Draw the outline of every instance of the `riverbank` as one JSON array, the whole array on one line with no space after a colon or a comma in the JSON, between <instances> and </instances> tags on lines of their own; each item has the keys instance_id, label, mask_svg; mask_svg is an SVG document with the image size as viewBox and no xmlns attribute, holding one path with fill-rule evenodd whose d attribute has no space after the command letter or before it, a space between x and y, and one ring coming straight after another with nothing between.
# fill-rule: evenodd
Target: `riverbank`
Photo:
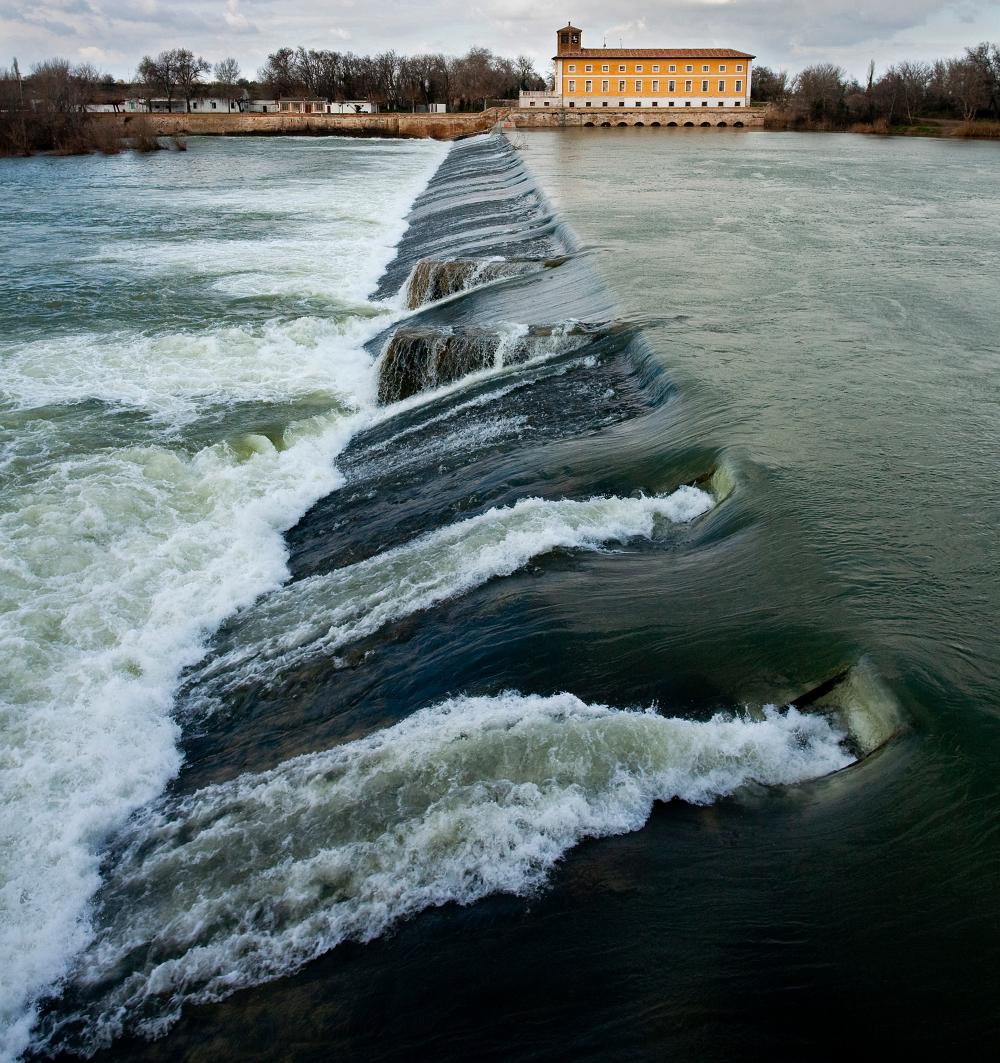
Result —
<instances>
[{"instance_id":1,"label":"riverbank","mask_svg":"<svg viewBox=\"0 0 1000 1063\"><path fill-rule=\"evenodd\" d=\"M125 137L130 135L132 125L141 119L158 136L239 136L330 135L411 139L455 140L487 131L507 113L496 107L481 112L442 114L409 114L405 113L313 115L240 113L204 114L108 114L92 116Z\"/></svg>"},{"instance_id":2,"label":"riverbank","mask_svg":"<svg viewBox=\"0 0 1000 1063\"><path fill-rule=\"evenodd\" d=\"M919 118L912 122L889 123L885 118L869 122L843 124L828 120L815 120L786 111L769 109L761 127L771 131L821 132L845 132L892 136L974 139L1000 139L1000 122L984 119L963 120L944 118Z\"/></svg>"}]
</instances>

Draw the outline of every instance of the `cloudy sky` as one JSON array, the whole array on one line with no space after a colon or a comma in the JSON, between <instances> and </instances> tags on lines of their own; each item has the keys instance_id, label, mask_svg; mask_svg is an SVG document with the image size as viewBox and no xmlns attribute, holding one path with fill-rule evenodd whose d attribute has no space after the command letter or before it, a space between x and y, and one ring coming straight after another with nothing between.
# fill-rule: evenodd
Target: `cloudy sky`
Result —
<instances>
[{"instance_id":1,"label":"cloudy sky","mask_svg":"<svg viewBox=\"0 0 1000 1063\"><path fill-rule=\"evenodd\" d=\"M460 52L481 44L507 55L530 54L544 73L554 48L554 30L570 19L584 30L585 46L622 43L626 46L731 46L756 53L762 63L794 71L816 61L834 61L860 77L872 57L880 67L903 58L929 58L960 53L964 46L986 39L1000 41L1000 0L660 0L644 5L575 0L559 9L530 0L213 0L0 0L0 68L16 56L23 68L51 55L89 61L118 76L129 77L141 55L183 45L214 61L230 55L237 57L245 74L252 76L267 53L284 44L362 52L383 50Z\"/></svg>"}]
</instances>

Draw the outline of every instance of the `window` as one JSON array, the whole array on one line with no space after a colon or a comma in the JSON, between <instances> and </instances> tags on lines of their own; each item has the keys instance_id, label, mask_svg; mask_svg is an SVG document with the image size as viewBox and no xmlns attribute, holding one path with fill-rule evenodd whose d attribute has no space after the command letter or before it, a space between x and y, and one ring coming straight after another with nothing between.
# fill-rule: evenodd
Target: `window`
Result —
<instances>
[{"instance_id":1,"label":"window","mask_svg":"<svg viewBox=\"0 0 1000 1063\"><path fill-rule=\"evenodd\" d=\"M635 73L639 73L643 72L643 65L641 64L636 64L635 69Z\"/></svg>"},{"instance_id":2,"label":"window","mask_svg":"<svg viewBox=\"0 0 1000 1063\"><path fill-rule=\"evenodd\" d=\"M652 67L652 72L655 73L659 73L660 71L660 65L655 63Z\"/></svg>"},{"instance_id":3,"label":"window","mask_svg":"<svg viewBox=\"0 0 1000 1063\"><path fill-rule=\"evenodd\" d=\"M726 90L726 83L724 79L720 79L718 83L718 90L720 94L724 94Z\"/></svg>"},{"instance_id":4,"label":"window","mask_svg":"<svg viewBox=\"0 0 1000 1063\"><path fill-rule=\"evenodd\" d=\"M592 102L590 101L586 101L585 106L585 107L589 107L588 108L592 106Z\"/></svg>"},{"instance_id":5,"label":"window","mask_svg":"<svg viewBox=\"0 0 1000 1063\"><path fill-rule=\"evenodd\" d=\"M637 100L635 103L635 107L637 108L641 108L642 106L642 102Z\"/></svg>"},{"instance_id":6,"label":"window","mask_svg":"<svg viewBox=\"0 0 1000 1063\"><path fill-rule=\"evenodd\" d=\"M575 64L569 64L567 67L567 71L571 73L575 73L576 69L576 68Z\"/></svg>"},{"instance_id":7,"label":"window","mask_svg":"<svg viewBox=\"0 0 1000 1063\"><path fill-rule=\"evenodd\" d=\"M743 81L738 79L735 83L735 90L738 94L743 91Z\"/></svg>"},{"instance_id":8,"label":"window","mask_svg":"<svg viewBox=\"0 0 1000 1063\"><path fill-rule=\"evenodd\" d=\"M549 107L550 105L549 101L545 101L544 104L545 107Z\"/></svg>"},{"instance_id":9,"label":"window","mask_svg":"<svg viewBox=\"0 0 1000 1063\"><path fill-rule=\"evenodd\" d=\"M708 73L710 69L709 65L705 63L702 67L702 72L704 73Z\"/></svg>"},{"instance_id":10,"label":"window","mask_svg":"<svg viewBox=\"0 0 1000 1063\"><path fill-rule=\"evenodd\" d=\"M576 92L576 84L575 80L569 80L567 83L567 91L572 94Z\"/></svg>"},{"instance_id":11,"label":"window","mask_svg":"<svg viewBox=\"0 0 1000 1063\"><path fill-rule=\"evenodd\" d=\"M568 105L571 108L575 108L575 103L574 101L570 101Z\"/></svg>"},{"instance_id":12,"label":"window","mask_svg":"<svg viewBox=\"0 0 1000 1063\"><path fill-rule=\"evenodd\" d=\"M668 83L668 92L672 94L676 91L676 81L671 79Z\"/></svg>"},{"instance_id":13,"label":"window","mask_svg":"<svg viewBox=\"0 0 1000 1063\"><path fill-rule=\"evenodd\" d=\"M660 84L659 80L653 80L651 84L651 91L654 95L659 93L660 89Z\"/></svg>"},{"instance_id":14,"label":"window","mask_svg":"<svg viewBox=\"0 0 1000 1063\"><path fill-rule=\"evenodd\" d=\"M741 106L741 102L736 100L734 105L735 107L739 107Z\"/></svg>"},{"instance_id":15,"label":"window","mask_svg":"<svg viewBox=\"0 0 1000 1063\"><path fill-rule=\"evenodd\" d=\"M602 67L602 72L609 72L610 68L608 64L603 64Z\"/></svg>"},{"instance_id":16,"label":"window","mask_svg":"<svg viewBox=\"0 0 1000 1063\"><path fill-rule=\"evenodd\" d=\"M658 106L658 102L654 100L653 102L652 100L652 107L654 107L654 108Z\"/></svg>"},{"instance_id":17,"label":"window","mask_svg":"<svg viewBox=\"0 0 1000 1063\"><path fill-rule=\"evenodd\" d=\"M670 64L668 70L669 73L676 73L677 69L677 68L676 64Z\"/></svg>"},{"instance_id":18,"label":"window","mask_svg":"<svg viewBox=\"0 0 1000 1063\"><path fill-rule=\"evenodd\" d=\"M618 105L619 107L623 108L625 107L625 103L624 101L620 101Z\"/></svg>"},{"instance_id":19,"label":"window","mask_svg":"<svg viewBox=\"0 0 1000 1063\"><path fill-rule=\"evenodd\" d=\"M590 94L593 90L593 83L590 79L585 82L585 93Z\"/></svg>"},{"instance_id":20,"label":"window","mask_svg":"<svg viewBox=\"0 0 1000 1063\"><path fill-rule=\"evenodd\" d=\"M708 102L706 101L702 101L701 105L702 107L706 107L708 106Z\"/></svg>"},{"instance_id":21,"label":"window","mask_svg":"<svg viewBox=\"0 0 1000 1063\"><path fill-rule=\"evenodd\" d=\"M609 103L607 101L603 101L602 106L603 107L608 107L609 105Z\"/></svg>"},{"instance_id":22,"label":"window","mask_svg":"<svg viewBox=\"0 0 1000 1063\"><path fill-rule=\"evenodd\" d=\"M586 64L585 67L585 72L589 73L593 71L593 65L591 64Z\"/></svg>"},{"instance_id":23,"label":"window","mask_svg":"<svg viewBox=\"0 0 1000 1063\"><path fill-rule=\"evenodd\" d=\"M618 90L620 93L624 93L626 89L626 80L619 80L618 85Z\"/></svg>"},{"instance_id":24,"label":"window","mask_svg":"<svg viewBox=\"0 0 1000 1063\"><path fill-rule=\"evenodd\" d=\"M625 64L619 64L618 69L619 73L623 73L627 70Z\"/></svg>"},{"instance_id":25,"label":"window","mask_svg":"<svg viewBox=\"0 0 1000 1063\"><path fill-rule=\"evenodd\" d=\"M607 94L609 91L609 80L602 80L601 84L602 86L602 93Z\"/></svg>"},{"instance_id":26,"label":"window","mask_svg":"<svg viewBox=\"0 0 1000 1063\"><path fill-rule=\"evenodd\" d=\"M675 103L672 99L668 104L669 107L674 107L675 105Z\"/></svg>"},{"instance_id":27,"label":"window","mask_svg":"<svg viewBox=\"0 0 1000 1063\"><path fill-rule=\"evenodd\" d=\"M529 104L530 107L535 107L536 105L536 103L534 101L530 101Z\"/></svg>"},{"instance_id":28,"label":"window","mask_svg":"<svg viewBox=\"0 0 1000 1063\"><path fill-rule=\"evenodd\" d=\"M718 69L720 73L725 73L727 68L726 69L726 64L720 64Z\"/></svg>"},{"instance_id":29,"label":"window","mask_svg":"<svg viewBox=\"0 0 1000 1063\"><path fill-rule=\"evenodd\" d=\"M690 79L685 82L685 92L688 93L692 92L693 88L693 83Z\"/></svg>"},{"instance_id":30,"label":"window","mask_svg":"<svg viewBox=\"0 0 1000 1063\"><path fill-rule=\"evenodd\" d=\"M737 64L735 68L736 72L740 73L743 72L743 64Z\"/></svg>"},{"instance_id":31,"label":"window","mask_svg":"<svg viewBox=\"0 0 1000 1063\"><path fill-rule=\"evenodd\" d=\"M686 101L685 104L686 107L690 107L692 106L691 101Z\"/></svg>"},{"instance_id":32,"label":"window","mask_svg":"<svg viewBox=\"0 0 1000 1063\"><path fill-rule=\"evenodd\" d=\"M693 72L693 65L689 64L686 67L686 72L691 73Z\"/></svg>"},{"instance_id":33,"label":"window","mask_svg":"<svg viewBox=\"0 0 1000 1063\"><path fill-rule=\"evenodd\" d=\"M565 44L569 44L569 35L564 32L561 36L561 43Z\"/></svg>"},{"instance_id":34,"label":"window","mask_svg":"<svg viewBox=\"0 0 1000 1063\"><path fill-rule=\"evenodd\" d=\"M643 84L641 80L635 80L635 91L637 94L641 94L643 90L642 85Z\"/></svg>"},{"instance_id":35,"label":"window","mask_svg":"<svg viewBox=\"0 0 1000 1063\"><path fill-rule=\"evenodd\" d=\"M706 94L709 90L709 82L707 79L702 81L701 86L701 91Z\"/></svg>"},{"instance_id":36,"label":"window","mask_svg":"<svg viewBox=\"0 0 1000 1063\"><path fill-rule=\"evenodd\" d=\"M216 101L212 100L211 105L212 109L217 109L217 105Z\"/></svg>"}]
</instances>

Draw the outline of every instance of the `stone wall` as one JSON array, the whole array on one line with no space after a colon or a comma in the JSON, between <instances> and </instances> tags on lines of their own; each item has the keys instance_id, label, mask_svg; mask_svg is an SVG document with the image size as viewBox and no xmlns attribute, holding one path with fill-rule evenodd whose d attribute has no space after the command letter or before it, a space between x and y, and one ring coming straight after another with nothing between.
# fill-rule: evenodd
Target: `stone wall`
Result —
<instances>
[{"instance_id":1,"label":"stone wall","mask_svg":"<svg viewBox=\"0 0 1000 1063\"><path fill-rule=\"evenodd\" d=\"M474 113L432 114L343 114L315 115L239 113L205 114L101 114L92 116L98 121L119 124L127 136L131 125L139 121L149 124L157 136L182 136L205 135L216 136L335 135L364 137L456 139L488 131L508 112L497 109Z\"/></svg>"},{"instance_id":2,"label":"stone wall","mask_svg":"<svg viewBox=\"0 0 1000 1063\"><path fill-rule=\"evenodd\" d=\"M669 127L672 123L681 129L689 124L694 127L758 128L763 126L767 107L737 108L568 108L537 110L514 109L504 123L519 129L543 128L548 129L585 127L592 125L596 127L639 126L652 126Z\"/></svg>"}]
</instances>

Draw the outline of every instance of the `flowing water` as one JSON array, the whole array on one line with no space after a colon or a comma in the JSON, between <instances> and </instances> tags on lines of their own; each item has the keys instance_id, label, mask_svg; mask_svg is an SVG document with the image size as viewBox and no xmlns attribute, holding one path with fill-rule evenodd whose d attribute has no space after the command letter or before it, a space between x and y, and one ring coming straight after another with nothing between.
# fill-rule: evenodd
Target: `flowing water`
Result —
<instances>
[{"instance_id":1,"label":"flowing water","mask_svg":"<svg viewBox=\"0 0 1000 1063\"><path fill-rule=\"evenodd\" d=\"M0 608L2 651L0 1052L126 1059L664 1059L799 1058L858 1034L873 1044L983 1048L998 1016L997 692L999 205L994 192L997 146L731 132L596 129L531 135L520 154L499 137L454 144L320 140L193 140L185 155L3 162L0 243L4 247Z\"/></svg>"}]
</instances>

